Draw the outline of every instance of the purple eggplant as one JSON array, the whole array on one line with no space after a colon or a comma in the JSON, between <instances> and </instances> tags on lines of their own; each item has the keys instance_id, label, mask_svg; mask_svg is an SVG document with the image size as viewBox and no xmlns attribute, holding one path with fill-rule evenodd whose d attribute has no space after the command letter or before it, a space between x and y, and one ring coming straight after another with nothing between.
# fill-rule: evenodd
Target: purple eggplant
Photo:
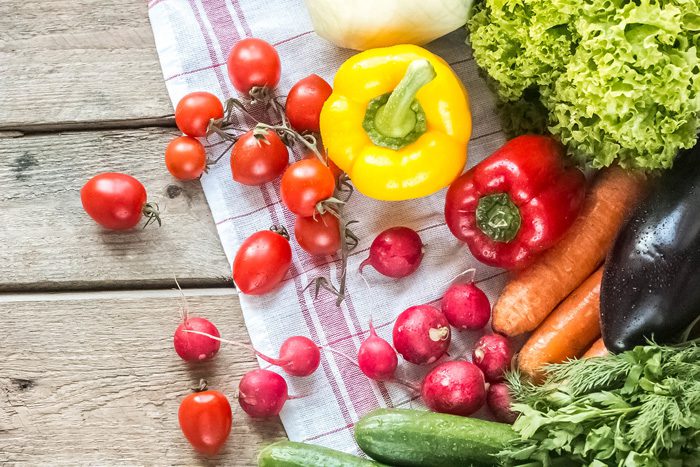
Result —
<instances>
[{"instance_id":1,"label":"purple eggplant","mask_svg":"<svg viewBox=\"0 0 700 467\"><path fill-rule=\"evenodd\" d=\"M605 345L611 352L622 352L651 339L661 344L676 342L700 316L700 143L692 149L679 154L672 169L665 171L653 181L650 193L636 208L619 234L606 262L601 287L601 320L602 334Z\"/></svg>"}]
</instances>

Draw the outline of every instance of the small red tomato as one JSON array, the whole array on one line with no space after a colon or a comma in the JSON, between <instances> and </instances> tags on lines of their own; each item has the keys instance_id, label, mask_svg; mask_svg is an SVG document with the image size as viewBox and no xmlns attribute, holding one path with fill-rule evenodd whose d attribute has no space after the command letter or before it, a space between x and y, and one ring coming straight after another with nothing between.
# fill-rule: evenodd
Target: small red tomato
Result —
<instances>
[{"instance_id":1,"label":"small red tomato","mask_svg":"<svg viewBox=\"0 0 700 467\"><path fill-rule=\"evenodd\" d=\"M329 158L323 152L322 154L336 181L337 181L344 172ZM311 153L304 156L304 159L318 159L318 155Z\"/></svg>"},{"instance_id":2,"label":"small red tomato","mask_svg":"<svg viewBox=\"0 0 700 467\"><path fill-rule=\"evenodd\" d=\"M264 139L257 139L251 130L244 134L234 145L231 156L231 168L233 179L245 185L260 185L271 181L279 177L287 166L289 161L288 149L276 133L272 131L266 131Z\"/></svg>"},{"instance_id":3,"label":"small red tomato","mask_svg":"<svg viewBox=\"0 0 700 467\"><path fill-rule=\"evenodd\" d=\"M233 85L238 91L247 95L253 87L264 87L273 88L278 84L281 74L281 67L279 55L272 45L263 40L255 38L248 38L240 41L234 45L227 59L228 74Z\"/></svg>"},{"instance_id":4,"label":"small red tomato","mask_svg":"<svg viewBox=\"0 0 700 467\"><path fill-rule=\"evenodd\" d=\"M232 424L232 414L229 402L225 395L218 391L212 390L206 390L191 394L184 398L180 405L178 416L181 429L186 438L196 451L209 456L214 456L221 450L229 435Z\"/></svg>"},{"instance_id":5,"label":"small red tomato","mask_svg":"<svg viewBox=\"0 0 700 467\"><path fill-rule=\"evenodd\" d=\"M232 274L234 281L238 289L243 293L251 295L262 295L276 288L285 276L291 264L292 258L291 247L287 238L270 230L255 232L243 242L234 259Z\"/></svg>"},{"instance_id":6,"label":"small red tomato","mask_svg":"<svg viewBox=\"0 0 700 467\"><path fill-rule=\"evenodd\" d=\"M301 248L310 254L315 255L331 255L335 253L339 250L341 245L340 228L338 219L330 213L326 213L308 217L296 217L294 233L295 238Z\"/></svg>"},{"instance_id":7,"label":"small red tomato","mask_svg":"<svg viewBox=\"0 0 700 467\"><path fill-rule=\"evenodd\" d=\"M301 160L290 165L282 176L280 192L281 198L288 209L298 216L309 217L315 215L317 203L332 197L335 189L335 179L331 170L319 160L310 158Z\"/></svg>"},{"instance_id":8,"label":"small red tomato","mask_svg":"<svg viewBox=\"0 0 700 467\"><path fill-rule=\"evenodd\" d=\"M312 74L296 83L291 89L286 100L286 113L293 128L299 131L319 132L320 128L319 120L323 105L332 93L332 88L325 80L316 74Z\"/></svg>"},{"instance_id":9,"label":"small red tomato","mask_svg":"<svg viewBox=\"0 0 700 467\"><path fill-rule=\"evenodd\" d=\"M126 230L135 227L140 221L144 215L159 222L158 213L154 206L147 203L147 196L145 188L138 180L131 176L119 173L104 173L95 176L86 183L81 190L81 199L84 210L92 219L105 228L115 230Z\"/></svg>"},{"instance_id":10,"label":"small red tomato","mask_svg":"<svg viewBox=\"0 0 700 467\"><path fill-rule=\"evenodd\" d=\"M181 136L174 139L168 144L165 154L165 161L167 169L175 178L185 181L194 180L200 177L206 167L206 154L204 146L196 139L188 136Z\"/></svg>"},{"instance_id":11,"label":"small red tomato","mask_svg":"<svg viewBox=\"0 0 700 467\"><path fill-rule=\"evenodd\" d=\"M211 119L218 119L223 117L224 113L224 109L220 100L213 94L206 92L192 92L183 97L178 103L175 112L175 118L177 127L185 134L194 137L201 137L206 136L209 123Z\"/></svg>"}]
</instances>

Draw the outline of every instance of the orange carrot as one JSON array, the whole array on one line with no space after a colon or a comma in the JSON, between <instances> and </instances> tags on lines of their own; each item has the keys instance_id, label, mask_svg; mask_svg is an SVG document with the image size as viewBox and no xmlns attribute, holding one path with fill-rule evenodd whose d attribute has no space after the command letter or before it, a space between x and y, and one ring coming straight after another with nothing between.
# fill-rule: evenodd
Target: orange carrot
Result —
<instances>
[{"instance_id":1,"label":"orange carrot","mask_svg":"<svg viewBox=\"0 0 700 467\"><path fill-rule=\"evenodd\" d=\"M588 277L603 261L628 213L644 193L645 177L639 173L624 170L613 166L601 172L594 181L588 193L581 213L569 230L557 244L537 257L532 264L516 274L509 282L494 307L492 325L497 332L510 336L518 335L535 329L557 305Z\"/></svg>"},{"instance_id":2,"label":"orange carrot","mask_svg":"<svg viewBox=\"0 0 700 467\"><path fill-rule=\"evenodd\" d=\"M600 335L600 290L603 268L601 267L559 305L532 334L521 350L518 357L518 365L521 371L536 380L543 376L542 371L544 365L552 363L559 363L571 358L575 358L582 354Z\"/></svg>"},{"instance_id":3,"label":"orange carrot","mask_svg":"<svg viewBox=\"0 0 700 467\"><path fill-rule=\"evenodd\" d=\"M586 358L603 356L608 355L609 352L605 346L602 338L600 338L594 342L587 351L583 354L581 358Z\"/></svg>"}]
</instances>

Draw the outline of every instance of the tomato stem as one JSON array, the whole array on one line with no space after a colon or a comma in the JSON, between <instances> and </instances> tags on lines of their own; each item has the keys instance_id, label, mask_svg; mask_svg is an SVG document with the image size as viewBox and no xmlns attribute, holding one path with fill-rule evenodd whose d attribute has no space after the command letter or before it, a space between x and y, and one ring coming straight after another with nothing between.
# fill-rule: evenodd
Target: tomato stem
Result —
<instances>
[{"instance_id":1,"label":"tomato stem","mask_svg":"<svg viewBox=\"0 0 700 467\"><path fill-rule=\"evenodd\" d=\"M143 226L144 230L150 223L157 222L159 227L163 225L160 216L159 207L157 203L153 202L150 202L145 204L142 210L143 215L148 218L147 222Z\"/></svg>"}]
</instances>

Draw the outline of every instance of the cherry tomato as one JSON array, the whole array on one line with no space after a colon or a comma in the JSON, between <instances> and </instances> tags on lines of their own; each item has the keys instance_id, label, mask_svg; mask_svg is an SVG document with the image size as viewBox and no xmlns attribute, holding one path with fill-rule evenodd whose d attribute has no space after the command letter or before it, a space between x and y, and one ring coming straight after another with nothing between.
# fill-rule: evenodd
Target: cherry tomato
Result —
<instances>
[{"instance_id":1,"label":"cherry tomato","mask_svg":"<svg viewBox=\"0 0 700 467\"><path fill-rule=\"evenodd\" d=\"M259 185L272 181L281 175L288 164L289 160L288 149L276 133L272 131L265 132L265 140L256 139L252 130L244 134L234 145L231 156L231 169L234 180L246 185Z\"/></svg>"},{"instance_id":2,"label":"cherry tomato","mask_svg":"<svg viewBox=\"0 0 700 467\"><path fill-rule=\"evenodd\" d=\"M263 40L255 38L248 38L240 41L234 45L227 59L227 66L230 79L234 87L243 94L248 94L253 87L264 87L273 88L278 84L281 74L281 67L279 55L273 46Z\"/></svg>"},{"instance_id":3,"label":"cherry tomato","mask_svg":"<svg viewBox=\"0 0 700 467\"><path fill-rule=\"evenodd\" d=\"M176 124L181 131L187 135L194 137L201 137L206 136L209 123L211 119L218 119L223 117L224 113L224 109L220 100L213 94L206 92L192 92L183 97L178 103L175 112L175 116Z\"/></svg>"},{"instance_id":4,"label":"cherry tomato","mask_svg":"<svg viewBox=\"0 0 700 467\"><path fill-rule=\"evenodd\" d=\"M280 234L270 230L255 232L243 242L235 257L232 271L235 284L242 293L253 295L262 295L276 288L285 276L291 264L292 256L291 247L288 240Z\"/></svg>"},{"instance_id":5,"label":"cherry tomato","mask_svg":"<svg viewBox=\"0 0 700 467\"><path fill-rule=\"evenodd\" d=\"M296 83L291 89L286 100L286 113L293 128L299 131L319 132L320 128L319 123L320 115L323 105L332 93L332 88L324 79L315 74L312 74Z\"/></svg>"},{"instance_id":6,"label":"cherry tomato","mask_svg":"<svg viewBox=\"0 0 700 467\"><path fill-rule=\"evenodd\" d=\"M308 217L314 215L318 203L332 197L335 187L335 179L331 170L318 159L310 158L301 160L290 165L282 176L280 193L283 201L289 210L301 217Z\"/></svg>"},{"instance_id":7,"label":"cherry tomato","mask_svg":"<svg viewBox=\"0 0 700 467\"><path fill-rule=\"evenodd\" d=\"M134 177L120 173L102 173L91 178L81 189L81 200L85 212L99 224L107 229L118 230L125 230L135 227L144 215L159 222L158 213L154 206L147 203L147 195L144 186Z\"/></svg>"},{"instance_id":8,"label":"cherry tomato","mask_svg":"<svg viewBox=\"0 0 700 467\"><path fill-rule=\"evenodd\" d=\"M165 161L168 171L176 178L184 181L193 180L199 178L206 168L206 154L204 146L196 139L188 136L181 136L174 139L168 144L165 154Z\"/></svg>"},{"instance_id":9,"label":"cherry tomato","mask_svg":"<svg viewBox=\"0 0 700 467\"><path fill-rule=\"evenodd\" d=\"M329 158L322 152L326 160L327 164L331 171L336 181L336 183L339 178L344 172ZM316 159L319 157L314 154L310 153L305 156L304 159Z\"/></svg>"},{"instance_id":10,"label":"cherry tomato","mask_svg":"<svg viewBox=\"0 0 700 467\"><path fill-rule=\"evenodd\" d=\"M212 390L206 390L191 394L184 398L180 405L178 416L181 429L187 439L196 451L209 456L216 455L224 445L229 435L232 424L232 414L229 402L225 395L218 391Z\"/></svg>"},{"instance_id":11,"label":"cherry tomato","mask_svg":"<svg viewBox=\"0 0 700 467\"><path fill-rule=\"evenodd\" d=\"M331 255L335 253L340 249L341 243L340 228L338 219L330 213L326 213L308 217L297 217L295 223L294 236L300 247L310 254L315 255Z\"/></svg>"}]
</instances>

